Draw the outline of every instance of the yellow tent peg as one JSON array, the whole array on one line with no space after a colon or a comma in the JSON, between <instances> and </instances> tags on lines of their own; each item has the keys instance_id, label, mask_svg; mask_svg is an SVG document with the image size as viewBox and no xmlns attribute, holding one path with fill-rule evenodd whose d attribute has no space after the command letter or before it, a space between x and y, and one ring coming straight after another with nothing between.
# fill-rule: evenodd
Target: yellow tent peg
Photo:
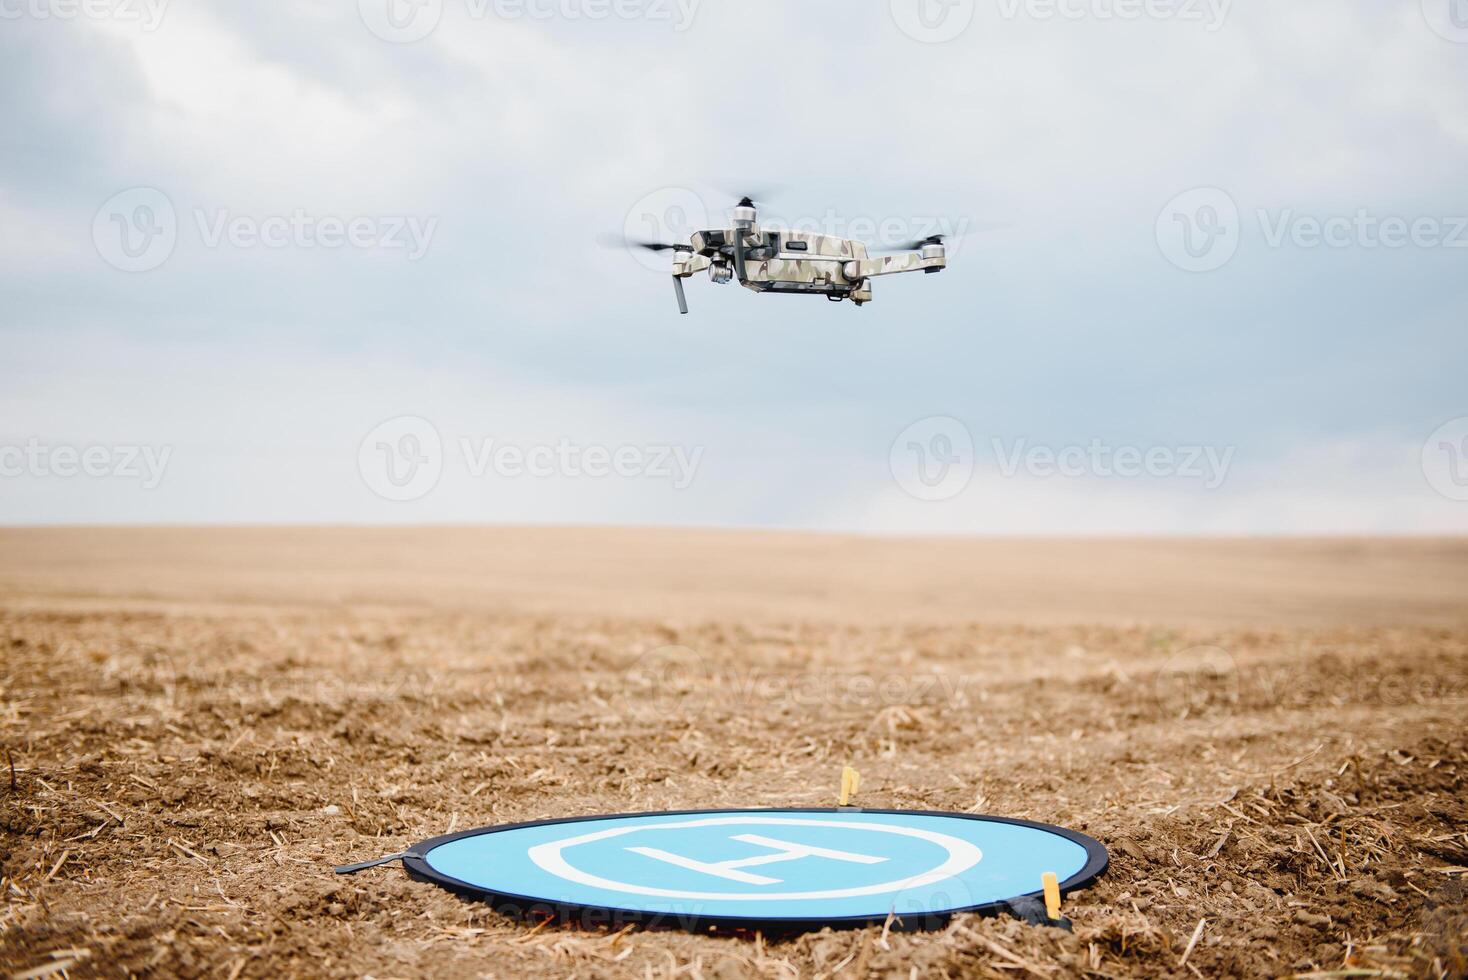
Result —
<instances>
[{"instance_id":1,"label":"yellow tent peg","mask_svg":"<svg viewBox=\"0 0 1468 980\"><path fill-rule=\"evenodd\" d=\"M1043 873L1042 878L1046 910L1048 918L1053 921L1061 920L1061 897L1057 875L1053 872L1048 871Z\"/></svg>"},{"instance_id":2,"label":"yellow tent peg","mask_svg":"<svg viewBox=\"0 0 1468 980\"><path fill-rule=\"evenodd\" d=\"M845 807L850 805L850 799L859 791L860 777L858 771L849 766L844 766L842 773L838 806Z\"/></svg>"}]
</instances>

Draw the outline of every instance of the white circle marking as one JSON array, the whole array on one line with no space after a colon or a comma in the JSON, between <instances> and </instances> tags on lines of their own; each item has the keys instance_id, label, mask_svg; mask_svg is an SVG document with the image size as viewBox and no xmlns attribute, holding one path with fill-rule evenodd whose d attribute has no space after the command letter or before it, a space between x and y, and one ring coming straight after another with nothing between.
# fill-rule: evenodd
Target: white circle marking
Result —
<instances>
[{"instance_id":1,"label":"white circle marking","mask_svg":"<svg viewBox=\"0 0 1468 980\"><path fill-rule=\"evenodd\" d=\"M982 851L974 844L945 834L901 826L828 820L807 820L790 818L737 816L712 818L609 829L533 846L526 853L536 865L557 877L580 884L632 894L684 899L746 901L769 900L810 900L854 897L887 893L924 886L957 876L982 860ZM720 825L760 825L828 827L893 834L925 840L943 847L949 854L944 863L925 873L905 879L852 888L805 892L731 893L686 891L629 884L602 878L573 867L561 853L565 848L651 829L678 829Z\"/></svg>"}]
</instances>

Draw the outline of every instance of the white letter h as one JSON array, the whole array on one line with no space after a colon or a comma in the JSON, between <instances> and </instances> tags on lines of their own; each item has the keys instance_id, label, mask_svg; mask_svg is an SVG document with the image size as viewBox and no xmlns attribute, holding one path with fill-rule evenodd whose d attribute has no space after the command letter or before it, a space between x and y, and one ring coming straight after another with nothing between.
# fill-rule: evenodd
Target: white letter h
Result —
<instances>
[{"instance_id":1,"label":"white letter h","mask_svg":"<svg viewBox=\"0 0 1468 980\"><path fill-rule=\"evenodd\" d=\"M734 836L730 839L773 849L774 853L734 860L711 863L702 862L655 848L641 847L628 847L629 851L694 871L751 885L766 885L779 884L782 880L738 870L743 868L816 857L851 863L872 864L885 862L887 858L877 857L783 841L752 834Z\"/></svg>"}]
</instances>

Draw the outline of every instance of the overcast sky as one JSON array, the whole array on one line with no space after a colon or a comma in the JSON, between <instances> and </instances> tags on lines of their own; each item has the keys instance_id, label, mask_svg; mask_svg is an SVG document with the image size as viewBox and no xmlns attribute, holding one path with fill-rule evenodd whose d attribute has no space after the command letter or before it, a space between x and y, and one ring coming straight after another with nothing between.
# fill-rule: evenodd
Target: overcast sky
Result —
<instances>
[{"instance_id":1,"label":"overcast sky","mask_svg":"<svg viewBox=\"0 0 1468 980\"><path fill-rule=\"evenodd\" d=\"M497 522L715 525L967 533L1466 532L1468 515L1468 0L470 0L349 0L250 4L216 0L0 0L0 522ZM944 273L876 279L870 306L761 295L696 277L686 285L692 313L679 317L663 256L600 248L599 233L672 234L725 223L734 194L764 192L762 219L888 242L959 231Z\"/></svg>"}]
</instances>

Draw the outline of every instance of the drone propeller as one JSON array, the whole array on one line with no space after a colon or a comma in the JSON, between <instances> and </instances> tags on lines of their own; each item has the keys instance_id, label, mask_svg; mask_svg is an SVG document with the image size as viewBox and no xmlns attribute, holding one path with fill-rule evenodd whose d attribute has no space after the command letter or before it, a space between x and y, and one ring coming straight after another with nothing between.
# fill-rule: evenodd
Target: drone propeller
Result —
<instances>
[{"instance_id":1,"label":"drone propeller","mask_svg":"<svg viewBox=\"0 0 1468 980\"><path fill-rule=\"evenodd\" d=\"M917 251L928 245L943 245L948 240L958 236L939 234L935 234L923 239L889 245L877 245L868 247L870 251L885 252L908 251Z\"/></svg>"},{"instance_id":2,"label":"drone propeller","mask_svg":"<svg viewBox=\"0 0 1468 980\"><path fill-rule=\"evenodd\" d=\"M640 248L655 252L673 251L693 252L692 245L680 243L669 243L631 238L614 234L602 234L597 236L597 242L605 248ZM678 306L681 314L688 314L688 307L681 278L674 274L673 279Z\"/></svg>"},{"instance_id":3,"label":"drone propeller","mask_svg":"<svg viewBox=\"0 0 1468 980\"><path fill-rule=\"evenodd\" d=\"M693 252L691 245L682 243L667 243L647 240L627 238L619 235L611 234L604 234L597 237L598 243L604 247L613 248L640 248L655 252L672 250Z\"/></svg>"},{"instance_id":4,"label":"drone propeller","mask_svg":"<svg viewBox=\"0 0 1468 980\"><path fill-rule=\"evenodd\" d=\"M679 243L678 244L636 240L627 242L630 246L643 248L650 251L657 252L672 250L693 252L691 245Z\"/></svg>"},{"instance_id":5,"label":"drone propeller","mask_svg":"<svg viewBox=\"0 0 1468 980\"><path fill-rule=\"evenodd\" d=\"M771 198L780 196L783 188L774 184L751 185L741 181L731 181L723 186L713 185L712 189L724 197L737 201L735 207L760 207L770 203ZM730 185L737 189L731 189Z\"/></svg>"}]
</instances>

